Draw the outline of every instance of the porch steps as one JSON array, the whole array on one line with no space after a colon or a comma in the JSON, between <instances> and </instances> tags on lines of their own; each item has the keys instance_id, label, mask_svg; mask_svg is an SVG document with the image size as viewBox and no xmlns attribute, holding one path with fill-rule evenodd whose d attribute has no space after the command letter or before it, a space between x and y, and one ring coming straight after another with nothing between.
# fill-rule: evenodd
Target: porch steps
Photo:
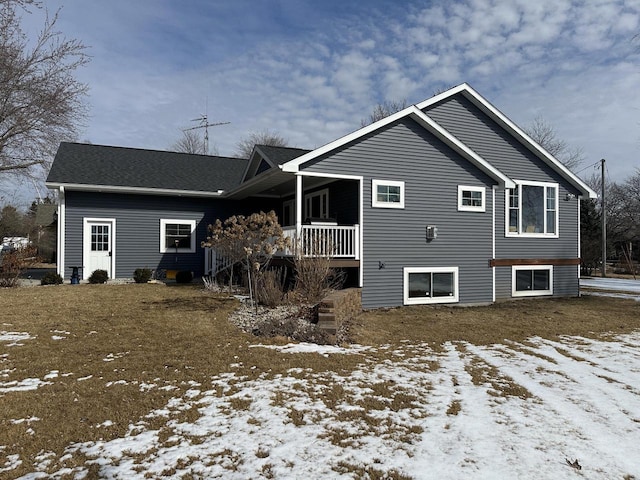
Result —
<instances>
[{"instance_id":1,"label":"porch steps","mask_svg":"<svg viewBox=\"0 0 640 480\"><path fill-rule=\"evenodd\" d=\"M350 289L339 290L332 292L319 303L318 310L318 327L330 334L335 335L344 322L357 316L362 311L361 300L361 290L358 288L348 288Z\"/></svg>"}]
</instances>

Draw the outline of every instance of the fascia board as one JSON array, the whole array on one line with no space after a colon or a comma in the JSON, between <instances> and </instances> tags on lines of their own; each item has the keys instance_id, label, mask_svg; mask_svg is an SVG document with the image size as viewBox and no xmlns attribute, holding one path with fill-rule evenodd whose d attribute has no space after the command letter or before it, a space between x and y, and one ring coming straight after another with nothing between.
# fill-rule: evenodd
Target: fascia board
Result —
<instances>
[{"instance_id":1,"label":"fascia board","mask_svg":"<svg viewBox=\"0 0 640 480\"><path fill-rule=\"evenodd\" d=\"M281 170L287 172L298 172L301 165L320 156L357 139L363 137L372 132L408 115L412 110L411 106L406 108L365 127L364 127L316 149L281 165L280 166Z\"/></svg>"},{"instance_id":2,"label":"fascia board","mask_svg":"<svg viewBox=\"0 0 640 480\"><path fill-rule=\"evenodd\" d=\"M416 106L412 106L411 118L413 119L424 128L428 130L445 143L463 156L481 170L506 188L514 188L515 184L510 178L491 165L462 142L451 134Z\"/></svg>"},{"instance_id":3,"label":"fascia board","mask_svg":"<svg viewBox=\"0 0 640 480\"><path fill-rule=\"evenodd\" d=\"M185 190L152 188L104 185L80 184L65 183L45 182L47 188L55 189L64 188L68 191L82 191L95 192L118 193L145 194L150 195L176 196L199 197L220 197L225 193L222 189L215 192L195 191Z\"/></svg>"},{"instance_id":4,"label":"fascia board","mask_svg":"<svg viewBox=\"0 0 640 480\"><path fill-rule=\"evenodd\" d=\"M261 183L270 178L276 175L282 175L283 171L279 168L274 168L262 173L258 176L253 177L247 181L236 187L224 193L224 197L231 197L241 193L246 190L250 189L256 185Z\"/></svg>"}]
</instances>

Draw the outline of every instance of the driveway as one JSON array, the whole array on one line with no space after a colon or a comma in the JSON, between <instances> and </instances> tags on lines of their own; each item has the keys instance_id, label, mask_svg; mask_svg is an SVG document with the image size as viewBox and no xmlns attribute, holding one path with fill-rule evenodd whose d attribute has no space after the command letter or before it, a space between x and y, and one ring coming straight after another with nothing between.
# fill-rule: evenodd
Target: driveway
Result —
<instances>
[{"instance_id":1,"label":"driveway","mask_svg":"<svg viewBox=\"0 0 640 480\"><path fill-rule=\"evenodd\" d=\"M590 277L580 279L580 286L583 294L592 295L611 296L625 298L631 298L640 301L640 279L636 280L631 279Z\"/></svg>"}]
</instances>

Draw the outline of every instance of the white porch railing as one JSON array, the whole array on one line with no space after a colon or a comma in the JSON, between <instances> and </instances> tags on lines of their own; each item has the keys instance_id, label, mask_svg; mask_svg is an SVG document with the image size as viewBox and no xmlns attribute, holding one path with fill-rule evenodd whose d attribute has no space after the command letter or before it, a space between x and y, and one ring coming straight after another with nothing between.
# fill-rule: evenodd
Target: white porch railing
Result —
<instances>
[{"instance_id":1,"label":"white porch railing","mask_svg":"<svg viewBox=\"0 0 640 480\"><path fill-rule=\"evenodd\" d=\"M360 256L359 248L360 242L359 236L360 232L359 225L340 226L332 225L302 225L300 241L296 241L296 227L292 226L283 228L284 235L291 239L291 243L292 247L287 249L283 252L279 252L278 255L285 256L292 256L296 253L296 248L301 248L303 256L319 255L324 256L330 256L334 258L351 258L359 260Z\"/></svg>"},{"instance_id":2,"label":"white porch railing","mask_svg":"<svg viewBox=\"0 0 640 480\"><path fill-rule=\"evenodd\" d=\"M206 247L205 250L205 254L204 275L216 275L218 272L227 268L233 263L226 257L217 254L216 250Z\"/></svg>"}]
</instances>

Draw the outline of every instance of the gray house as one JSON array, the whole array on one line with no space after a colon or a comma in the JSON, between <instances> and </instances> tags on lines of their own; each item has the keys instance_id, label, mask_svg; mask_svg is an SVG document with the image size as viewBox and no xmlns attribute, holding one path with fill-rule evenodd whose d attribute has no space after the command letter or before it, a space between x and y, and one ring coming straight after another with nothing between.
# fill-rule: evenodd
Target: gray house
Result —
<instances>
[{"instance_id":1,"label":"gray house","mask_svg":"<svg viewBox=\"0 0 640 480\"><path fill-rule=\"evenodd\" d=\"M135 267L189 269L205 275L214 267L212 253L198 247L206 237L206 225L218 218L274 208L287 235L299 240L305 254L315 238L331 238L334 265L351 270L361 291L364 308L417 304L446 303L477 304L524 296L579 294L579 197L596 197L594 192L467 84L462 84L312 151L258 145L248 160L79 144L61 144L46 185L60 190L58 271L68 277L72 266L82 266L84 279L96 268L105 268L113 278L130 278Z\"/></svg>"}]
</instances>

